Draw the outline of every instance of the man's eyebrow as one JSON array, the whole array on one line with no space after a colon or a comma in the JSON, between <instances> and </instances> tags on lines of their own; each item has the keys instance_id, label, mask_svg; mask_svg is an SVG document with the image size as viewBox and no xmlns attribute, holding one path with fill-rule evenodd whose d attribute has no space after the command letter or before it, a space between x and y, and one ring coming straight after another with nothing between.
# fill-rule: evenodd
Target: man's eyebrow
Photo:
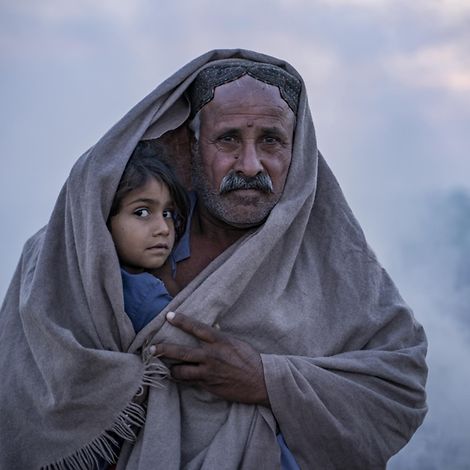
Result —
<instances>
[{"instance_id":1,"label":"man's eyebrow","mask_svg":"<svg viewBox=\"0 0 470 470\"><path fill-rule=\"evenodd\" d=\"M223 127L219 129L218 130L218 134L235 133L239 133L240 131L240 129L236 127L230 126L226 126L228 127Z\"/></svg>"},{"instance_id":2,"label":"man's eyebrow","mask_svg":"<svg viewBox=\"0 0 470 470\"><path fill-rule=\"evenodd\" d=\"M261 130L265 132L283 132L281 128L277 126L268 126L266 127L262 127Z\"/></svg>"},{"instance_id":3,"label":"man's eyebrow","mask_svg":"<svg viewBox=\"0 0 470 470\"><path fill-rule=\"evenodd\" d=\"M261 130L263 133L272 134L276 134L284 136L288 136L289 133L286 130L279 126L268 126L266 127L262 127Z\"/></svg>"}]
</instances>

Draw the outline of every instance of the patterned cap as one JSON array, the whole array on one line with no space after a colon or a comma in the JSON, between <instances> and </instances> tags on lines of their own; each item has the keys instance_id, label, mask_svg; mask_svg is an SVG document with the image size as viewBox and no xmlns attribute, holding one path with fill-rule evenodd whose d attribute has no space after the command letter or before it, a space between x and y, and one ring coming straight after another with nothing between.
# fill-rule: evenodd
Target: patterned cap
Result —
<instances>
[{"instance_id":1,"label":"patterned cap","mask_svg":"<svg viewBox=\"0 0 470 470\"><path fill-rule=\"evenodd\" d=\"M188 90L188 95L191 105L191 116L193 117L199 110L213 99L215 88L222 85L236 80L247 74L255 79L278 88L281 96L295 114L297 113L298 104L301 88L301 81L277 65L235 59L225 63L212 65L205 68L199 73L194 81L190 86Z\"/></svg>"}]
</instances>

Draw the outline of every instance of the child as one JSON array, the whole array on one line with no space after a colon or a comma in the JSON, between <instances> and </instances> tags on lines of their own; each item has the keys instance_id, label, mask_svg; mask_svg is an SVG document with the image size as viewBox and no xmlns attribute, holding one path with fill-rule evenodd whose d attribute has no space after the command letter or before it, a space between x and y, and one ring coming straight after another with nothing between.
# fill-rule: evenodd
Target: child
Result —
<instances>
[{"instance_id":1,"label":"child","mask_svg":"<svg viewBox=\"0 0 470 470\"><path fill-rule=\"evenodd\" d=\"M127 164L122 176L115 195L108 220L108 226L114 242L121 266L125 310L132 322L136 333L154 318L172 299L162 281L148 272L161 267L171 255L174 244L184 232L189 209L189 201L185 190L178 181L170 168L155 155L147 155L140 152L134 152Z\"/></svg>"}]
</instances>

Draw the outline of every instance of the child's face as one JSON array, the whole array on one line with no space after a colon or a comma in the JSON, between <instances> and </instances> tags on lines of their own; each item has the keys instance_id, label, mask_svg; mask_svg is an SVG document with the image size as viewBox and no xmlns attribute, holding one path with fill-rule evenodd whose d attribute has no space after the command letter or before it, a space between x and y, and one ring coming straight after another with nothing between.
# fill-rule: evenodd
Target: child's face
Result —
<instances>
[{"instance_id":1,"label":"child's face","mask_svg":"<svg viewBox=\"0 0 470 470\"><path fill-rule=\"evenodd\" d=\"M168 189L166 185L152 178L142 187L130 192L123 198L119 212L110 219L110 230L122 267L132 274L161 267L165 262L173 247L175 239L175 232L173 215L175 208Z\"/></svg>"}]
</instances>

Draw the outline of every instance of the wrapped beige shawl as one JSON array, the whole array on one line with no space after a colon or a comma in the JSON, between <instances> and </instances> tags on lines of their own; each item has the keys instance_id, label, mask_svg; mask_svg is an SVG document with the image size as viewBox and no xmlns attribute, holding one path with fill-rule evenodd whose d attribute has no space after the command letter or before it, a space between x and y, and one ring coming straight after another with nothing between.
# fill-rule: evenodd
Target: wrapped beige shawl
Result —
<instances>
[{"instance_id":1,"label":"wrapped beige shawl","mask_svg":"<svg viewBox=\"0 0 470 470\"><path fill-rule=\"evenodd\" d=\"M180 311L210 325L217 321L224 331L246 341L261 352L271 408L227 402L194 387L178 385L168 379L166 367L156 358L148 358L148 344L166 340L191 345L193 340L164 321L164 315L159 315L136 336L123 307L123 294L118 261L106 223L114 192L129 156L141 139L154 139L182 126L190 112L184 92L201 67L218 59L241 58L279 65L298 77L294 68L277 59L245 50L212 51L187 64L137 105L76 163L59 196L48 224L27 242L0 313L1 416L0 469L91 469L98 455L112 461L112 440L118 437L125 439L117 469L280 469L280 453L275 434L280 431L302 469L378 469L407 442L425 416L426 336L368 245L331 172L318 151L304 85L298 111L292 162L283 196L262 227L235 244L215 260L174 299L166 310ZM180 146L174 162L183 178L189 170L189 153ZM135 396L148 387L148 399L142 405Z\"/></svg>"}]
</instances>

